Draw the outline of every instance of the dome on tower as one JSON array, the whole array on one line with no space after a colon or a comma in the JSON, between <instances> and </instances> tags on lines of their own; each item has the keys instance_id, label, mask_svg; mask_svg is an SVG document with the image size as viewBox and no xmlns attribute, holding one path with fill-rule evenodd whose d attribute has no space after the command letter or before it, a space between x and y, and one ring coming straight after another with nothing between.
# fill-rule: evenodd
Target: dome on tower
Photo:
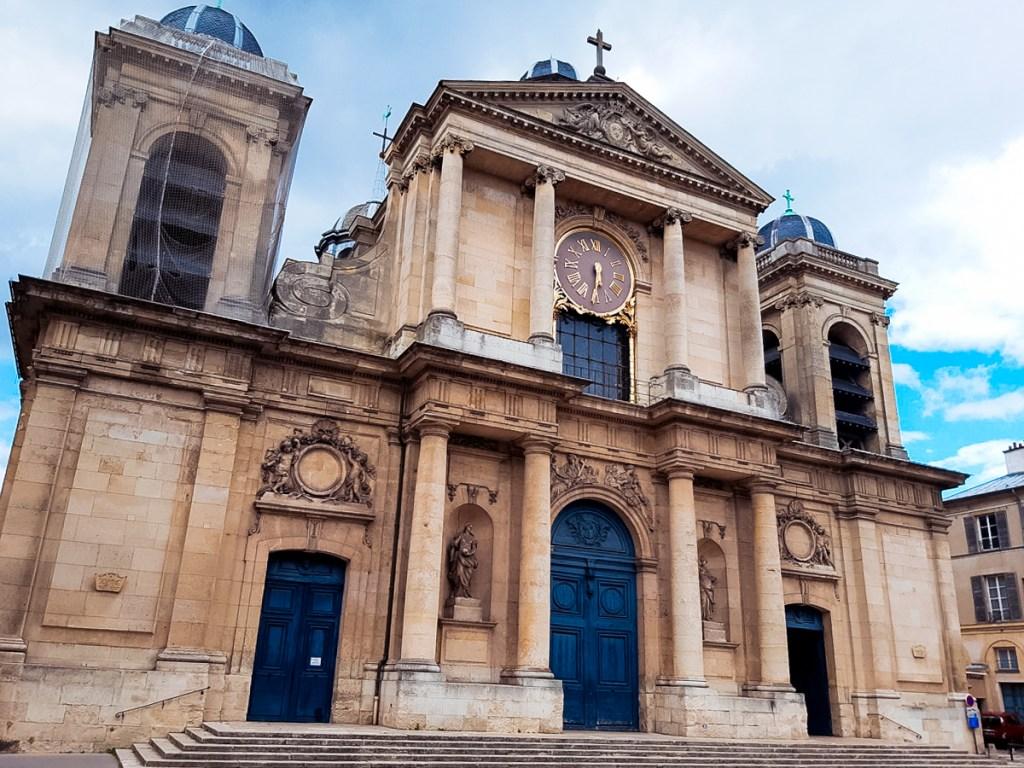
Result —
<instances>
[{"instance_id":1,"label":"dome on tower","mask_svg":"<svg viewBox=\"0 0 1024 768\"><path fill-rule=\"evenodd\" d=\"M356 244L352 236L351 230L358 217L372 218L380 207L381 202L372 200L351 207L343 216L338 218L334 225L322 235L320 241L314 248L315 253L319 256L326 252L337 258L343 258Z\"/></svg>"},{"instance_id":2,"label":"dome on tower","mask_svg":"<svg viewBox=\"0 0 1024 768\"><path fill-rule=\"evenodd\" d=\"M790 210L782 216L771 221L760 228L759 233L765 243L759 247L760 252L770 250L785 240L793 240L803 238L831 247L836 247L834 239L828 227L818 219L808 216L796 214Z\"/></svg>"},{"instance_id":3,"label":"dome on tower","mask_svg":"<svg viewBox=\"0 0 1024 768\"><path fill-rule=\"evenodd\" d=\"M521 81L534 80L568 80L577 81L578 77L575 69L570 63L553 58L536 62L520 79Z\"/></svg>"},{"instance_id":4,"label":"dome on tower","mask_svg":"<svg viewBox=\"0 0 1024 768\"><path fill-rule=\"evenodd\" d=\"M206 5L194 5L180 8L164 16L159 22L164 25L194 34L205 35L221 40L237 48L252 54L263 56L263 52L258 42L250 30L241 21L238 17L218 7Z\"/></svg>"}]
</instances>

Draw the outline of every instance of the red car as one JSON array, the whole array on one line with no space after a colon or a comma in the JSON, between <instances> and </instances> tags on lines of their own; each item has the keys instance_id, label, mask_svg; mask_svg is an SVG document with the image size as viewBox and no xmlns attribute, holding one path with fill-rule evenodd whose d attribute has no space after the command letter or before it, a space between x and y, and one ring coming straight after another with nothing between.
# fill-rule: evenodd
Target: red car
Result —
<instances>
[{"instance_id":1,"label":"red car","mask_svg":"<svg viewBox=\"0 0 1024 768\"><path fill-rule=\"evenodd\" d=\"M998 748L1005 748L1011 745L1017 748L1024 746L1024 723L1017 714L1006 712L990 712L982 714L982 727L984 743L993 745Z\"/></svg>"}]
</instances>

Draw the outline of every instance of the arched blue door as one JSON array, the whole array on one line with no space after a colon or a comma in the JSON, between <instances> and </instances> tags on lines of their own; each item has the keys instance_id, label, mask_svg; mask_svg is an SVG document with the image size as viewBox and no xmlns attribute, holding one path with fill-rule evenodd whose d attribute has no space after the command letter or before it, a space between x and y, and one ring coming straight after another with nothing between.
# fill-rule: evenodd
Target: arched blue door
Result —
<instances>
[{"instance_id":1,"label":"arched blue door","mask_svg":"<svg viewBox=\"0 0 1024 768\"><path fill-rule=\"evenodd\" d=\"M344 562L328 555L295 551L271 553L268 564L251 687L248 719L258 721L313 722L329 722L344 581Z\"/></svg>"},{"instance_id":2,"label":"arched blue door","mask_svg":"<svg viewBox=\"0 0 1024 768\"><path fill-rule=\"evenodd\" d=\"M562 682L564 695L563 722L565 729L634 730L638 728L638 672L635 559L632 538L620 519L610 509L598 503L585 501L572 503L560 513L552 529L551 598L551 670Z\"/></svg>"}]
</instances>

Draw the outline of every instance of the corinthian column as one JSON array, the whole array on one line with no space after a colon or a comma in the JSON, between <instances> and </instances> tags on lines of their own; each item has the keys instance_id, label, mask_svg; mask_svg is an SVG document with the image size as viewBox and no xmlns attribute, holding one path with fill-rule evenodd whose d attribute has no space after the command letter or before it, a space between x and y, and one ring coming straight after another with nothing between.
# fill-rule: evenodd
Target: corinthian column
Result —
<instances>
[{"instance_id":1,"label":"corinthian column","mask_svg":"<svg viewBox=\"0 0 1024 768\"><path fill-rule=\"evenodd\" d=\"M775 688L781 687L791 689L790 682L784 598L774 492L774 486L767 482L753 482L750 487L750 493L753 522L753 568L755 583L756 622L760 665L760 685Z\"/></svg>"},{"instance_id":2,"label":"corinthian column","mask_svg":"<svg viewBox=\"0 0 1024 768\"><path fill-rule=\"evenodd\" d=\"M530 340L553 342L552 327L552 311L554 300L554 275L552 267L555 249L555 185L566 179L563 172L550 166L540 165L533 178L534 188L532 281L530 311Z\"/></svg>"},{"instance_id":3,"label":"corinthian column","mask_svg":"<svg viewBox=\"0 0 1024 768\"><path fill-rule=\"evenodd\" d=\"M523 505L522 509L518 605L518 635L516 665L511 677L552 677L549 667L550 624L550 597L551 507L550 503L551 441L529 437L522 442L524 454Z\"/></svg>"},{"instance_id":4,"label":"corinthian column","mask_svg":"<svg viewBox=\"0 0 1024 768\"><path fill-rule=\"evenodd\" d=\"M440 183L436 229L433 280L431 290L431 305L430 314L456 316L456 282L459 241L459 226L462 204L463 156L474 148L471 143L454 135L447 135L434 150L434 158L441 163Z\"/></svg>"},{"instance_id":5,"label":"corinthian column","mask_svg":"<svg viewBox=\"0 0 1024 768\"><path fill-rule=\"evenodd\" d=\"M663 218L664 227L663 280L666 315L666 321L664 330L666 347L666 373L673 371L688 372L688 339L683 231L683 225L692 219L691 215L675 208L669 208Z\"/></svg>"},{"instance_id":6,"label":"corinthian column","mask_svg":"<svg viewBox=\"0 0 1024 768\"><path fill-rule=\"evenodd\" d=\"M703 659L703 625L701 611L696 525L696 511L693 486L693 473L685 468L674 467L667 470L669 490L669 516L668 520L670 605L672 634L671 642L673 678L661 680L662 684L705 686Z\"/></svg>"},{"instance_id":7,"label":"corinthian column","mask_svg":"<svg viewBox=\"0 0 1024 768\"><path fill-rule=\"evenodd\" d=\"M744 376L744 388L748 391L763 391L766 387L759 288L755 252L758 236L750 233L741 233L734 242L736 248L739 282L742 353Z\"/></svg>"},{"instance_id":8,"label":"corinthian column","mask_svg":"<svg viewBox=\"0 0 1024 768\"><path fill-rule=\"evenodd\" d=\"M420 442L410 532L403 614L400 665L417 665L437 671L436 657L437 627L442 573L443 547L443 532L448 438L451 427L446 423L430 421L419 426Z\"/></svg>"}]
</instances>

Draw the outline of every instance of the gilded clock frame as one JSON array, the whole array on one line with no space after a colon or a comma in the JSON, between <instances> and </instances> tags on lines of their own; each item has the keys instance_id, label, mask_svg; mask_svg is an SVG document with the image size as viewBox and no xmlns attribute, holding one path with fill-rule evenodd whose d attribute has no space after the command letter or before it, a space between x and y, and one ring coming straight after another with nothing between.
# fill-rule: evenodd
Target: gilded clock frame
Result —
<instances>
[{"instance_id":1,"label":"gilded clock frame","mask_svg":"<svg viewBox=\"0 0 1024 768\"><path fill-rule=\"evenodd\" d=\"M621 324L626 328L628 335L628 346L630 382L629 389L629 402L637 403L637 387L638 365L636 350L637 325L636 316L637 284L637 271L634 265L635 256L631 250L623 245L623 241L616 233L589 221L585 222L573 222L557 240L552 258L551 275L554 287L554 300L552 310L552 339L558 340L557 327L558 314L563 310L569 309L581 315L600 318L609 325ZM589 230L598 233L612 241L624 256L631 277L629 297L620 308L612 312L602 313L580 306L564 291L557 277L555 268L557 254L563 242L568 238L580 232Z\"/></svg>"}]
</instances>

